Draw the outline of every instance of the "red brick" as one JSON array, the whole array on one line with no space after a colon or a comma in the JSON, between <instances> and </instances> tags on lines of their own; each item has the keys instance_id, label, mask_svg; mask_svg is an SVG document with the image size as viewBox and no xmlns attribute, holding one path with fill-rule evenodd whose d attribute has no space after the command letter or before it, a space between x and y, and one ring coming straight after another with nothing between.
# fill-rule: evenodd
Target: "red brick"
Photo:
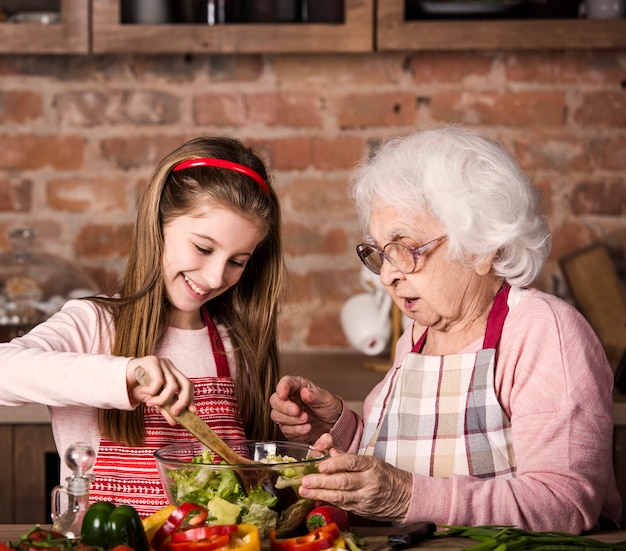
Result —
<instances>
[{"instance_id":1,"label":"red brick","mask_svg":"<svg viewBox=\"0 0 626 551\"><path fill-rule=\"evenodd\" d=\"M313 147L311 137L306 137L295 136L286 138L279 138L268 140L253 139L245 140L246 144L252 148L263 160L269 164L271 172L283 170L302 170L308 168L312 163L312 155Z\"/></svg>"},{"instance_id":2,"label":"red brick","mask_svg":"<svg viewBox=\"0 0 626 551\"><path fill-rule=\"evenodd\" d=\"M626 179L622 178L609 178L601 179L597 178L593 180L585 180L577 183L572 191L570 203L572 212L576 215L596 215L619 216L626 215Z\"/></svg>"},{"instance_id":3,"label":"red brick","mask_svg":"<svg viewBox=\"0 0 626 551\"><path fill-rule=\"evenodd\" d=\"M554 211L554 207L553 190L552 185L554 181L554 177L552 175L544 177L537 177L530 173L529 174L533 186L537 189L538 193L539 208L543 215L549 217Z\"/></svg>"},{"instance_id":4,"label":"red brick","mask_svg":"<svg viewBox=\"0 0 626 551\"><path fill-rule=\"evenodd\" d=\"M229 126L239 127L247 125L247 108L245 98L242 94L202 94L197 96L193 100L193 119L195 124L200 125Z\"/></svg>"},{"instance_id":5,"label":"red brick","mask_svg":"<svg viewBox=\"0 0 626 551\"><path fill-rule=\"evenodd\" d=\"M131 228L127 226L95 225L86 224L82 227L75 241L75 250L78 255L85 258L91 258L114 257L125 258L128 254L129 239L131 232Z\"/></svg>"},{"instance_id":6,"label":"red brick","mask_svg":"<svg viewBox=\"0 0 626 551\"><path fill-rule=\"evenodd\" d=\"M565 95L561 92L505 92L501 93L475 92L458 93L454 92L440 92L432 95L432 115L436 120L445 121L456 121L472 124L484 124L503 125L517 127L560 127L565 124L566 112Z\"/></svg>"},{"instance_id":7,"label":"red brick","mask_svg":"<svg viewBox=\"0 0 626 551\"><path fill-rule=\"evenodd\" d=\"M268 93L250 94L246 96L247 108L247 117L250 124L262 124L269 127L280 126L302 128L317 128L322 126L322 101L318 95L302 93L277 92L279 93Z\"/></svg>"},{"instance_id":8,"label":"red brick","mask_svg":"<svg viewBox=\"0 0 626 551\"><path fill-rule=\"evenodd\" d=\"M284 247L286 254L291 255L321 254L338 256L346 252L348 245L348 240L345 231L341 228L336 228L323 229L318 226L309 227L305 225L292 222L284 224Z\"/></svg>"},{"instance_id":9,"label":"red brick","mask_svg":"<svg viewBox=\"0 0 626 551\"><path fill-rule=\"evenodd\" d=\"M557 134L551 132L527 131L515 140L514 151L519 161L526 170L547 169L554 169L563 171L578 170L588 170L590 166L588 147L584 140L579 136L561 132Z\"/></svg>"},{"instance_id":10,"label":"red brick","mask_svg":"<svg viewBox=\"0 0 626 551\"><path fill-rule=\"evenodd\" d=\"M626 136L598 136L589 139L589 153L593 161L594 166L601 169L612 170L626 170Z\"/></svg>"},{"instance_id":11,"label":"red brick","mask_svg":"<svg viewBox=\"0 0 626 551\"><path fill-rule=\"evenodd\" d=\"M32 182L28 180L22 180L16 181L3 178L0 178L0 211L5 212L27 212L31 211L32 203L32 197L33 189Z\"/></svg>"},{"instance_id":12,"label":"red brick","mask_svg":"<svg viewBox=\"0 0 626 551\"><path fill-rule=\"evenodd\" d=\"M281 195L281 199L285 204L289 204L298 219L314 216L319 222L322 215L326 221L330 219L344 220L347 214L356 221L356 215L347 194L347 178L338 178L321 175L303 176L296 177L290 185L286 186Z\"/></svg>"},{"instance_id":13,"label":"red brick","mask_svg":"<svg viewBox=\"0 0 626 551\"><path fill-rule=\"evenodd\" d=\"M398 92L394 93L351 94L337 99L335 107L337 123L341 129L371 127L409 125L414 123L416 119L416 95Z\"/></svg>"},{"instance_id":14,"label":"red brick","mask_svg":"<svg viewBox=\"0 0 626 551\"><path fill-rule=\"evenodd\" d=\"M263 55L241 55L177 56L155 56L151 55L139 56L134 55L131 61L131 68L133 76L142 81L165 80L176 85L185 84L192 84L198 75L207 76L211 83L218 82L253 82L261 76L263 71Z\"/></svg>"},{"instance_id":15,"label":"red brick","mask_svg":"<svg viewBox=\"0 0 626 551\"><path fill-rule=\"evenodd\" d=\"M571 218L551 228L553 235L553 243L550 258L556 260L560 259L569 254L593 243L597 240L598 236L590 227L577 219Z\"/></svg>"},{"instance_id":16,"label":"red brick","mask_svg":"<svg viewBox=\"0 0 626 551\"><path fill-rule=\"evenodd\" d=\"M347 340L342 328L339 316L333 312L326 312L317 310L311 315L308 328L308 332L305 343L309 346L325 348L342 347L347 347Z\"/></svg>"},{"instance_id":17,"label":"red brick","mask_svg":"<svg viewBox=\"0 0 626 551\"><path fill-rule=\"evenodd\" d=\"M581 125L592 127L603 126L622 128L626 126L626 93L623 91L600 91L596 92L591 92L583 95L579 106L574 112L572 117L575 122Z\"/></svg>"},{"instance_id":18,"label":"red brick","mask_svg":"<svg viewBox=\"0 0 626 551\"><path fill-rule=\"evenodd\" d=\"M336 138L315 138L313 141L313 163L316 168L322 170L349 169L353 168L364 156L367 150L367 146L363 139L355 137L338 137Z\"/></svg>"},{"instance_id":19,"label":"red brick","mask_svg":"<svg viewBox=\"0 0 626 551\"><path fill-rule=\"evenodd\" d=\"M68 92L57 95L55 99L58 122L65 126L84 126L88 127L105 124L163 125L178 122L180 118L180 99L170 94L157 91L132 91L124 90L103 92L95 90Z\"/></svg>"},{"instance_id":20,"label":"red brick","mask_svg":"<svg viewBox=\"0 0 626 551\"><path fill-rule=\"evenodd\" d=\"M559 83L581 83L585 82L594 83L612 82L624 79L626 75L623 67L620 63L614 52L599 50L583 50L579 51L525 51L511 53L506 56L505 62L506 78L512 82L535 82L553 85Z\"/></svg>"},{"instance_id":21,"label":"red brick","mask_svg":"<svg viewBox=\"0 0 626 551\"><path fill-rule=\"evenodd\" d=\"M52 135L12 135L2 134L0 138L0 168L7 169L29 170L47 168L62 170L78 169L84 167L84 155L85 143L84 138L76 136Z\"/></svg>"},{"instance_id":22,"label":"red brick","mask_svg":"<svg viewBox=\"0 0 626 551\"><path fill-rule=\"evenodd\" d=\"M126 191L126 183L124 179L114 178L82 179L54 179L49 182L47 188L47 201L49 206L56 210L62 211L94 213L115 210L124 210L127 204Z\"/></svg>"},{"instance_id":23,"label":"red brick","mask_svg":"<svg viewBox=\"0 0 626 551\"><path fill-rule=\"evenodd\" d=\"M410 67L414 81L419 84L429 84L434 82L458 84L475 78L484 83L484 78L488 76L491 70L493 61L493 54L473 52L469 53L449 52L425 52L415 54L410 57Z\"/></svg>"},{"instance_id":24,"label":"red brick","mask_svg":"<svg viewBox=\"0 0 626 551\"><path fill-rule=\"evenodd\" d=\"M189 138L178 136L143 136L134 132L131 136L106 138L100 142L100 149L103 157L111 162L116 167L124 170L142 167L146 169L146 177L150 175L156 166L165 156L185 142Z\"/></svg>"},{"instance_id":25,"label":"red brick","mask_svg":"<svg viewBox=\"0 0 626 551\"><path fill-rule=\"evenodd\" d=\"M16 123L20 124L41 117L43 108L41 94L28 90L8 90L4 91L0 91L0 119L5 124Z\"/></svg>"},{"instance_id":26,"label":"red brick","mask_svg":"<svg viewBox=\"0 0 626 551\"><path fill-rule=\"evenodd\" d=\"M273 58L271 66L276 79L285 88L292 90L318 90L322 93L344 86L363 85L382 85L387 86L400 83L406 76L405 62L406 56L402 54L386 54L368 55L337 54L314 56L307 56L304 63L301 56L277 56Z\"/></svg>"},{"instance_id":27,"label":"red brick","mask_svg":"<svg viewBox=\"0 0 626 551\"><path fill-rule=\"evenodd\" d=\"M311 268L305 273L298 273L294 270L289 271L289 280L287 292L287 299L289 303L319 305L320 303L327 304L335 303L341 305L352 295L361 291L359 280L360 267L352 270L333 269L318 263L317 270Z\"/></svg>"}]
</instances>

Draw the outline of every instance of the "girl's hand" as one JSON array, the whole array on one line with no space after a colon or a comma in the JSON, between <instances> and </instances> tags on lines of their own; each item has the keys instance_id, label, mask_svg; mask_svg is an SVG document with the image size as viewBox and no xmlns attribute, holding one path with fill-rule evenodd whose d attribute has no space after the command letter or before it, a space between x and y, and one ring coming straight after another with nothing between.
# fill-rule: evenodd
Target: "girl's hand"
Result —
<instances>
[{"instance_id":1,"label":"girl's hand","mask_svg":"<svg viewBox=\"0 0 626 551\"><path fill-rule=\"evenodd\" d=\"M130 399L136 402L143 402L149 405L158 407L161 413L171 426L175 426L177 422L161 408L169 404L173 414L178 414L186 408L195 412L193 383L178 370L169 359L152 356L130 359L127 366L126 379ZM143 386L135 379L135 369L140 366L150 375L151 382L149 386Z\"/></svg>"},{"instance_id":2,"label":"girl's hand","mask_svg":"<svg viewBox=\"0 0 626 551\"><path fill-rule=\"evenodd\" d=\"M401 470L376 457L341 453L333 447L330 458L319 464L319 474L309 474L304 477L299 492L302 497L331 504L364 517L376 520L389 520L401 523L406 516L411 498L413 485L413 476L411 472Z\"/></svg>"},{"instance_id":3,"label":"girl's hand","mask_svg":"<svg viewBox=\"0 0 626 551\"><path fill-rule=\"evenodd\" d=\"M317 386L305 378L294 376L284 376L279 381L275 391L270 398L270 404L272 408L271 417L274 422L278 424L284 435L289 439L312 443L324 433L328 432L340 416L343 408L343 403L340 398Z\"/></svg>"}]
</instances>

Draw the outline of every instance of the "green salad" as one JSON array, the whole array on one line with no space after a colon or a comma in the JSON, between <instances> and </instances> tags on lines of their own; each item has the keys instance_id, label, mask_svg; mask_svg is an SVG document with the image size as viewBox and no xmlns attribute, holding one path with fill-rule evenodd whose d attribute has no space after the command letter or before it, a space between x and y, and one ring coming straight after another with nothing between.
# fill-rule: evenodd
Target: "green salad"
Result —
<instances>
[{"instance_id":1,"label":"green salad","mask_svg":"<svg viewBox=\"0 0 626 551\"><path fill-rule=\"evenodd\" d=\"M210 519L217 524L230 524L245 523L257 525L264 533L276 528L279 520L279 513L274 509L279 499L271 493L261 488L253 489L246 495L234 471L225 469L211 469L210 464L214 463L214 455L210 450L206 450L192 460L190 467L169 471L170 489L176 503L189 502L205 506L209 511ZM316 471L315 465L307 465L287 466L280 469L280 473L275 485L277 489L292 488L298 497L298 489L305 474ZM259 461L272 464L298 462L293 457L271 454ZM194 467L194 463L204 465Z\"/></svg>"}]
</instances>

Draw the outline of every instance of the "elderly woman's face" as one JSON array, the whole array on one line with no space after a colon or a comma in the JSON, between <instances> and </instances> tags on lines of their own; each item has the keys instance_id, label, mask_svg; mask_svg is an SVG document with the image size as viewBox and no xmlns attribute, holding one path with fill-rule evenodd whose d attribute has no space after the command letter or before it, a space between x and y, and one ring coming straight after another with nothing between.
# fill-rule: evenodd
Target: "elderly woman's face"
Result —
<instances>
[{"instance_id":1,"label":"elderly woman's face","mask_svg":"<svg viewBox=\"0 0 626 551\"><path fill-rule=\"evenodd\" d=\"M485 273L479 274L475 269L447 259L447 240L442 240L438 245L425 252L417 259L415 272L406 274L395 268L386 259L383 263L380 277L394 301L407 316L415 320L421 326L447 331L454 327L468 327L479 317L488 295L491 291L493 280L485 281ZM373 208L370 218L370 232L377 248L382 249L387 243L394 242L402 243L412 248L416 248L445 234L445 230L428 211L408 213L391 207Z\"/></svg>"}]
</instances>

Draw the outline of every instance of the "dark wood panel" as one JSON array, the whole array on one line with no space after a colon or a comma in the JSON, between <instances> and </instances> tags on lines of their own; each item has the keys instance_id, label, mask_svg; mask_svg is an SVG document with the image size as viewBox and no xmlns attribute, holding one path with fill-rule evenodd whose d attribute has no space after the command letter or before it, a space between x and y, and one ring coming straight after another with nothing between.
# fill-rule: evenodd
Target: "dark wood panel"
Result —
<instances>
[{"instance_id":1,"label":"dark wood panel","mask_svg":"<svg viewBox=\"0 0 626 551\"><path fill-rule=\"evenodd\" d=\"M46 471L45 464L46 452L57 453L50 425L16 425L15 430L15 500L15 522L22 523L45 523L50 522L50 518L46 518L46 506L51 498L46 487Z\"/></svg>"},{"instance_id":2,"label":"dark wood panel","mask_svg":"<svg viewBox=\"0 0 626 551\"><path fill-rule=\"evenodd\" d=\"M10 450L13 450L13 426L9 425L0 426L0 450L3 450L0 454L0 523L10 523L15 522L13 502L14 502L14 486L13 455Z\"/></svg>"}]
</instances>

